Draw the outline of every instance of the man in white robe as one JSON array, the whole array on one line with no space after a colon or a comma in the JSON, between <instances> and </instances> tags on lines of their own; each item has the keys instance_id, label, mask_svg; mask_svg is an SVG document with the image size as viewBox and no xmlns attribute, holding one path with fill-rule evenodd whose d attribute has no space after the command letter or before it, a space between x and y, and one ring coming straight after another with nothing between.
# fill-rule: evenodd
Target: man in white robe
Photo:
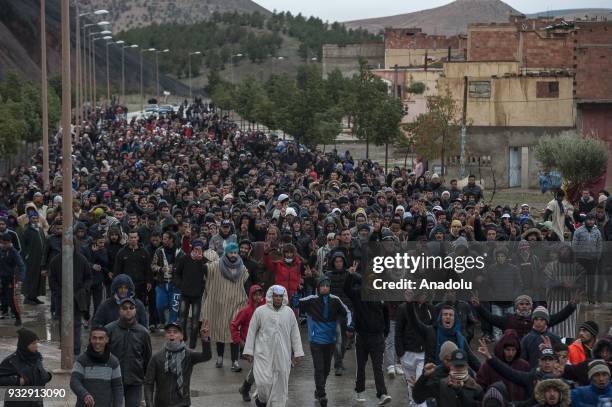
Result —
<instances>
[{"instance_id":1,"label":"man in white robe","mask_svg":"<svg viewBox=\"0 0 612 407\"><path fill-rule=\"evenodd\" d=\"M299 327L293 311L288 305L288 295L285 288L275 284L269 288L266 295L266 306L258 307L254 313L250 323L243 354L253 365L253 370L255 381L257 387L256 406L279 407L285 407L287 401L289 376L292 364L300 360L304 355L301 342Z\"/></svg>"}]
</instances>

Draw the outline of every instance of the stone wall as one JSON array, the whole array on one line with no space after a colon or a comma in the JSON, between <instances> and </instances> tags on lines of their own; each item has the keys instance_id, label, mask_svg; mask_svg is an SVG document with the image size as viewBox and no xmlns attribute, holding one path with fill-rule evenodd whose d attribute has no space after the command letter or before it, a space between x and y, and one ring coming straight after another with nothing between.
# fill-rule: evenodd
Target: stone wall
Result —
<instances>
[{"instance_id":1,"label":"stone wall","mask_svg":"<svg viewBox=\"0 0 612 407\"><path fill-rule=\"evenodd\" d=\"M359 59L363 58L367 60L370 67L375 68L382 68L384 65L385 51L383 43L364 43L362 44L350 44L346 45L324 44L323 49L322 68L324 77L337 68L342 72L344 76L350 77L359 72Z\"/></svg>"}]
</instances>

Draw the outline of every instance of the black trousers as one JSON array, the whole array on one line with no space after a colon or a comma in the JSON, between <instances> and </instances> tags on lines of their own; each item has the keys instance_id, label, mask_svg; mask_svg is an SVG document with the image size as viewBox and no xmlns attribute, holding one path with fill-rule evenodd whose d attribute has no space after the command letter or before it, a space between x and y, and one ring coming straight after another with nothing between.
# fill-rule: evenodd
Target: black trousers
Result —
<instances>
[{"instance_id":1,"label":"black trousers","mask_svg":"<svg viewBox=\"0 0 612 407\"><path fill-rule=\"evenodd\" d=\"M184 337L187 338L187 321L190 308L191 308L192 317L190 322L189 341L189 348L195 348L199 331L201 304L202 297L189 297L182 294L181 299L179 318L181 322Z\"/></svg>"},{"instance_id":2,"label":"black trousers","mask_svg":"<svg viewBox=\"0 0 612 407\"><path fill-rule=\"evenodd\" d=\"M387 394L387 390L385 385L383 371L383 356L385 348L385 336L381 333L379 334L357 334L355 347L356 347L357 370L355 391L358 393L365 391L365 369L367 362L369 356L371 358L377 395L378 398L383 394Z\"/></svg>"},{"instance_id":3,"label":"black trousers","mask_svg":"<svg viewBox=\"0 0 612 407\"><path fill-rule=\"evenodd\" d=\"M147 309L149 314L149 325L157 325L159 322L159 318L157 313L156 302L156 295L155 284L153 284L152 289L148 292L146 292L146 283L145 285L144 299L141 300Z\"/></svg>"},{"instance_id":4,"label":"black trousers","mask_svg":"<svg viewBox=\"0 0 612 407\"><path fill-rule=\"evenodd\" d=\"M240 348L238 343L231 343L230 345L231 357L231 361L234 362L238 360L240 351ZM220 342L216 342L217 356L219 357L223 357L225 348L225 343Z\"/></svg>"},{"instance_id":5,"label":"black trousers","mask_svg":"<svg viewBox=\"0 0 612 407\"><path fill-rule=\"evenodd\" d=\"M8 313L9 307L15 315L16 319L20 319L20 312L19 305L16 294L15 281L15 277L3 277L0 281L0 295L2 303L1 308L2 313Z\"/></svg>"},{"instance_id":6,"label":"black trousers","mask_svg":"<svg viewBox=\"0 0 612 407\"><path fill-rule=\"evenodd\" d=\"M142 385L124 385L124 396L125 404L124 402L125 407L139 407L142 399Z\"/></svg>"},{"instance_id":7,"label":"black trousers","mask_svg":"<svg viewBox=\"0 0 612 407\"><path fill-rule=\"evenodd\" d=\"M319 344L311 343L310 346L314 369L314 375L316 390L315 397L320 398L326 396L325 386L327 378L330 372L332 357L336 347L336 343L328 344Z\"/></svg>"},{"instance_id":8,"label":"black trousers","mask_svg":"<svg viewBox=\"0 0 612 407\"><path fill-rule=\"evenodd\" d=\"M87 311L86 316L89 321L91 314L90 313L91 303L93 299L93 304L94 310L93 315L95 315L103 297L103 292L104 288L102 282L98 282L100 283L92 284L87 294L88 298L87 303Z\"/></svg>"}]
</instances>

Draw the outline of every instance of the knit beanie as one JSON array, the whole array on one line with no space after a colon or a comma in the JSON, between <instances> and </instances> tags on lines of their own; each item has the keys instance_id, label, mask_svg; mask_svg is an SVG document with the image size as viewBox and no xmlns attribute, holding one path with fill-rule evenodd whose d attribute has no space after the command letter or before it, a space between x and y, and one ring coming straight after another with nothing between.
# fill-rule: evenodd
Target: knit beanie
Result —
<instances>
[{"instance_id":1,"label":"knit beanie","mask_svg":"<svg viewBox=\"0 0 612 407\"><path fill-rule=\"evenodd\" d=\"M591 361L588 365L588 376L590 381L594 375L598 373L606 373L610 376L610 370L606 362L602 359L598 359Z\"/></svg>"},{"instance_id":2,"label":"knit beanie","mask_svg":"<svg viewBox=\"0 0 612 407\"><path fill-rule=\"evenodd\" d=\"M483 398L483 407L502 407L506 406L506 402L503 396L499 390L495 386L491 386L486 392Z\"/></svg>"},{"instance_id":3,"label":"knit beanie","mask_svg":"<svg viewBox=\"0 0 612 407\"><path fill-rule=\"evenodd\" d=\"M548 311L545 307L541 306L539 306L533 311L532 316L533 319L537 318L541 318L545 319L548 324L550 321L550 316Z\"/></svg>"},{"instance_id":4,"label":"knit beanie","mask_svg":"<svg viewBox=\"0 0 612 407\"><path fill-rule=\"evenodd\" d=\"M441 345L439 353L439 358L441 361L452 354L454 351L458 349L457 345L454 342L450 341L446 341Z\"/></svg>"},{"instance_id":5,"label":"knit beanie","mask_svg":"<svg viewBox=\"0 0 612 407\"><path fill-rule=\"evenodd\" d=\"M235 253L239 252L239 247L237 243L232 242L227 244L224 250L224 254L229 254L227 253L235 252Z\"/></svg>"},{"instance_id":6,"label":"knit beanie","mask_svg":"<svg viewBox=\"0 0 612 407\"><path fill-rule=\"evenodd\" d=\"M532 305L533 303L533 301L531 297L527 295L520 295L514 300L515 307L518 307L518 304L522 302L527 302ZM543 307L539 307L537 308L541 308Z\"/></svg>"},{"instance_id":7,"label":"knit beanie","mask_svg":"<svg viewBox=\"0 0 612 407\"><path fill-rule=\"evenodd\" d=\"M583 329L590 333L594 336L597 336L599 333L599 327L597 323L593 321L585 321L580 325L579 329Z\"/></svg>"},{"instance_id":8,"label":"knit beanie","mask_svg":"<svg viewBox=\"0 0 612 407\"><path fill-rule=\"evenodd\" d=\"M27 350L28 346L39 339L37 335L33 331L23 328L17 331L18 335L18 339L17 348L23 350Z\"/></svg>"}]
</instances>

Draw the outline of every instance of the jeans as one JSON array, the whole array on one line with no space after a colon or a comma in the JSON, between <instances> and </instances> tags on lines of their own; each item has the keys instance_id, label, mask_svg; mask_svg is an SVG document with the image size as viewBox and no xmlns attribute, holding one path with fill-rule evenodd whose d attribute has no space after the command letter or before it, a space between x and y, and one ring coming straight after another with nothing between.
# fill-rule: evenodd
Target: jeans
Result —
<instances>
[{"instance_id":1,"label":"jeans","mask_svg":"<svg viewBox=\"0 0 612 407\"><path fill-rule=\"evenodd\" d=\"M142 399L142 385L124 385L124 401L125 399L124 407L139 407Z\"/></svg>"},{"instance_id":2,"label":"jeans","mask_svg":"<svg viewBox=\"0 0 612 407\"><path fill-rule=\"evenodd\" d=\"M327 396L325 390L326 381L330 371L332 355L335 349L335 344L319 344L311 343L310 346L314 369L314 377L316 389L315 397L319 398Z\"/></svg>"},{"instance_id":3,"label":"jeans","mask_svg":"<svg viewBox=\"0 0 612 407\"><path fill-rule=\"evenodd\" d=\"M395 340L395 330L396 322L392 320L390 322L390 330L388 335L385 341L385 349L384 358L385 366L388 370L389 367L395 367L396 363Z\"/></svg>"},{"instance_id":4,"label":"jeans","mask_svg":"<svg viewBox=\"0 0 612 407\"><path fill-rule=\"evenodd\" d=\"M347 342L346 329L342 328L346 325L345 319L339 319L336 328L336 341L334 353L334 369L343 368L343 359L346 352L347 346Z\"/></svg>"},{"instance_id":5,"label":"jeans","mask_svg":"<svg viewBox=\"0 0 612 407\"><path fill-rule=\"evenodd\" d=\"M413 401L412 396L413 386L408 382L412 376L416 381L420 377L423 371L425 355L424 352L405 352L400 360L404 373L406 381L408 388L408 396L409 406L425 407L428 404L424 403L417 404Z\"/></svg>"},{"instance_id":6,"label":"jeans","mask_svg":"<svg viewBox=\"0 0 612 407\"><path fill-rule=\"evenodd\" d=\"M238 343L231 343L230 346L231 357L232 363L238 360L239 359L240 347ZM225 347L225 343L220 342L216 342L217 356L222 358L224 354Z\"/></svg>"},{"instance_id":7,"label":"jeans","mask_svg":"<svg viewBox=\"0 0 612 407\"><path fill-rule=\"evenodd\" d=\"M187 321L190 309L191 307L191 319L189 337L189 348L196 348L196 342L199 331L201 304L201 296L195 297L181 295L181 303L179 320L180 318L184 337L187 338Z\"/></svg>"},{"instance_id":8,"label":"jeans","mask_svg":"<svg viewBox=\"0 0 612 407\"><path fill-rule=\"evenodd\" d=\"M168 322L172 322L176 321L178 314L180 302L180 291L171 283L158 284L155 288L156 302L156 308L158 317L161 323L166 323L165 311L169 310Z\"/></svg>"},{"instance_id":9,"label":"jeans","mask_svg":"<svg viewBox=\"0 0 612 407\"><path fill-rule=\"evenodd\" d=\"M382 367L383 361L383 356L385 345L385 339L383 334L359 334L358 332L355 343L356 351L357 369L355 391L358 393L365 391L365 368L369 356L371 358L377 395L379 397L384 394L387 394Z\"/></svg>"}]
</instances>

